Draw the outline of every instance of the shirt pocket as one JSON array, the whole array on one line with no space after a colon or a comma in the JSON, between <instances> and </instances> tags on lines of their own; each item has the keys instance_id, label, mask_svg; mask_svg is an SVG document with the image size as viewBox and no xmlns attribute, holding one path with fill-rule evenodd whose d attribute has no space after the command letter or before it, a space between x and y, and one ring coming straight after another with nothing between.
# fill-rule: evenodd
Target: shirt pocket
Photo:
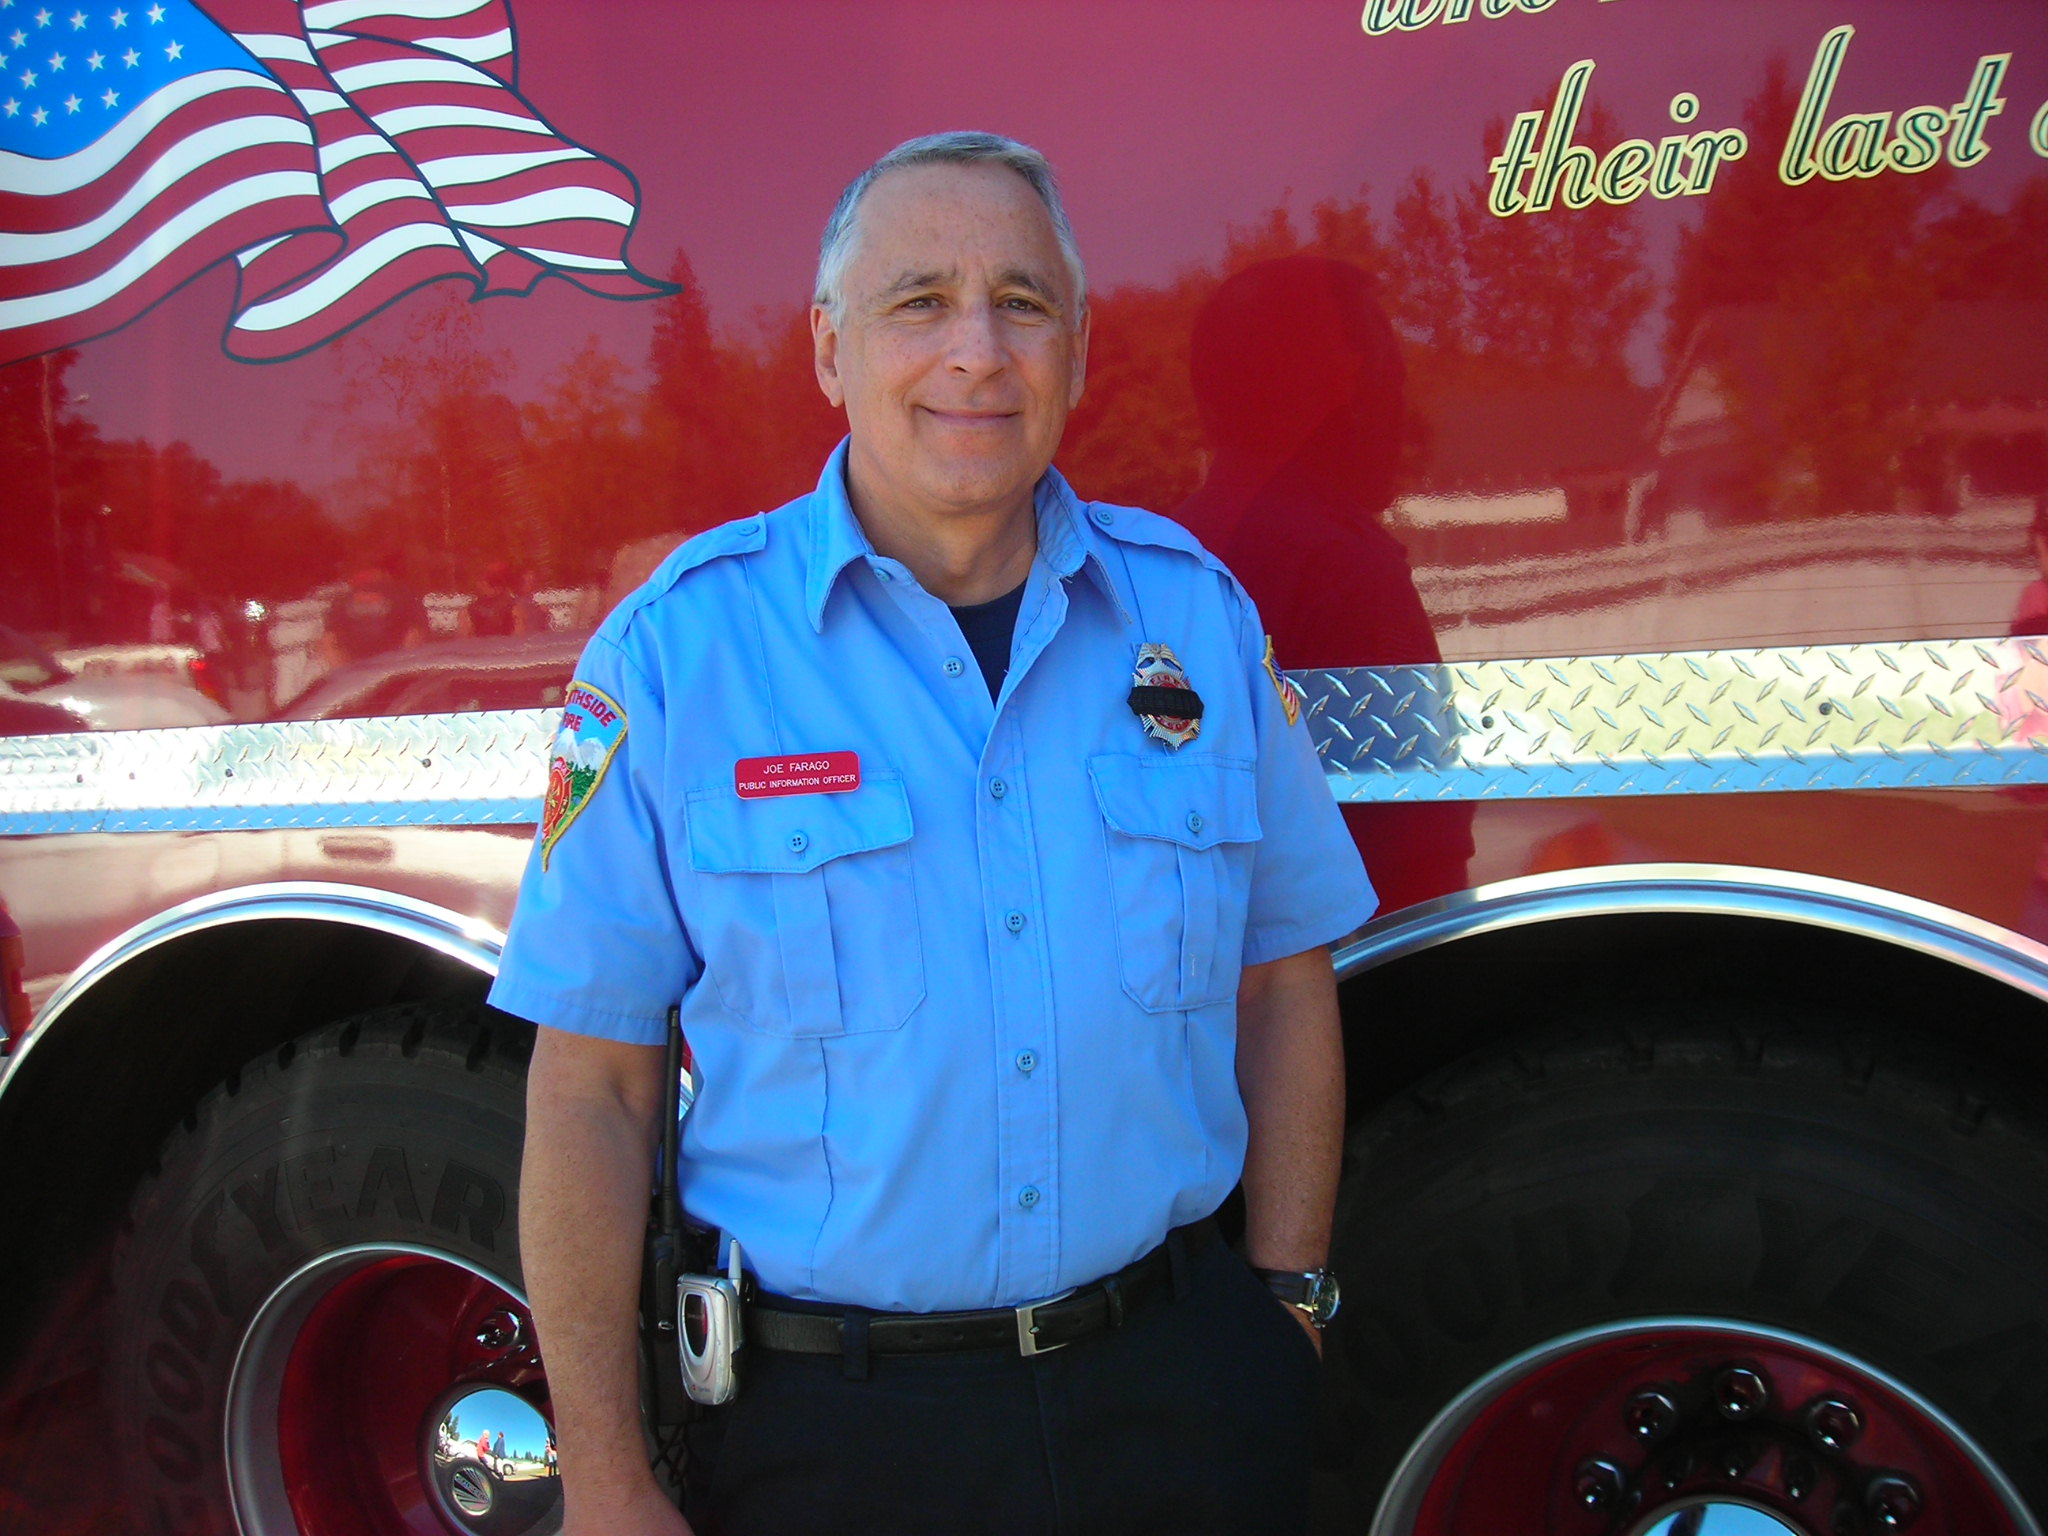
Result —
<instances>
[{"instance_id":1,"label":"shirt pocket","mask_svg":"<svg viewBox=\"0 0 2048 1536\"><path fill-rule=\"evenodd\" d=\"M1089 772L1102 819L1122 981L1126 992L1146 1011L1187 1010L1233 998L1238 985L1255 846L1260 837L1255 767L1249 762L1213 757L1145 757L1107 753L1089 758Z\"/></svg>"},{"instance_id":2,"label":"shirt pocket","mask_svg":"<svg viewBox=\"0 0 2048 1536\"><path fill-rule=\"evenodd\" d=\"M705 966L725 1008L756 1032L789 1038L815 1038L898 1029L924 1000L925 980L911 851L912 819L901 774L876 774L852 793L743 799L728 788L691 791L686 798L687 840L700 898L689 913Z\"/></svg>"}]
</instances>

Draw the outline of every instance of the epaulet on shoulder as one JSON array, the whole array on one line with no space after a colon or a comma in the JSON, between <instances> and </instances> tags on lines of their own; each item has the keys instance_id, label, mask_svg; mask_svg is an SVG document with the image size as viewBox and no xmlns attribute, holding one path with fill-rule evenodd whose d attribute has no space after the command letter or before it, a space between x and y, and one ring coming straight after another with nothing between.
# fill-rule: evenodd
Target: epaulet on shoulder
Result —
<instances>
[{"instance_id":1,"label":"epaulet on shoulder","mask_svg":"<svg viewBox=\"0 0 2048 1536\"><path fill-rule=\"evenodd\" d=\"M606 627L622 629L632 614L666 594L689 572L723 557L752 553L764 548L767 541L767 514L759 513L725 523L689 537L662 560L644 582L616 607Z\"/></svg>"},{"instance_id":2,"label":"epaulet on shoulder","mask_svg":"<svg viewBox=\"0 0 2048 1536\"><path fill-rule=\"evenodd\" d=\"M1094 517L1095 525L1113 539L1131 545L1173 549L1190 554L1210 569L1229 576L1228 568L1183 525L1171 518L1144 509L1106 504L1092 504L1091 513L1106 508L1112 515L1106 523L1098 516Z\"/></svg>"},{"instance_id":3,"label":"epaulet on shoulder","mask_svg":"<svg viewBox=\"0 0 2048 1536\"><path fill-rule=\"evenodd\" d=\"M657 569L647 585L658 590L664 590L690 571L719 558L755 552L765 547L767 536L767 514L757 513L704 531L685 541Z\"/></svg>"}]
</instances>

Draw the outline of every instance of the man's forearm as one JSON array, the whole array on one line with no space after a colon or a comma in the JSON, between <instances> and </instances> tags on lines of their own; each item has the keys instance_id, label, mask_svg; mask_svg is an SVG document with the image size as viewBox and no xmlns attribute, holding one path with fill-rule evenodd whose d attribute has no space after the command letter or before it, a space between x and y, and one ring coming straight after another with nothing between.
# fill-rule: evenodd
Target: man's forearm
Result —
<instances>
[{"instance_id":1,"label":"man's forearm","mask_svg":"<svg viewBox=\"0 0 2048 1536\"><path fill-rule=\"evenodd\" d=\"M1246 1245L1250 1261L1259 1268L1305 1270L1321 1267L1327 1257L1342 1150L1344 1111L1343 1050L1334 979L1327 947L1246 969L1238 998L1237 1076L1250 1127L1243 1182L1247 1214Z\"/></svg>"},{"instance_id":2,"label":"man's forearm","mask_svg":"<svg viewBox=\"0 0 2048 1536\"><path fill-rule=\"evenodd\" d=\"M637 1342L638 1290L657 1118L618 1097L589 1096L568 1072L551 1069L548 1032L543 1033L529 1081L527 1128L520 1197L520 1226L524 1273L547 1368L568 1512L642 1501L653 1488L640 1427Z\"/></svg>"}]
</instances>

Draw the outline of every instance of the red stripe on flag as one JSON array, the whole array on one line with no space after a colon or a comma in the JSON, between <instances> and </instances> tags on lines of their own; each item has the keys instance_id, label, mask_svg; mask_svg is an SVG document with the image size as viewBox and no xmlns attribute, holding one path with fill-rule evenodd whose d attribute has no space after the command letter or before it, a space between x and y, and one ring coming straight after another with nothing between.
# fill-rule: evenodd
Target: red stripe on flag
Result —
<instances>
[{"instance_id":1,"label":"red stripe on flag","mask_svg":"<svg viewBox=\"0 0 2048 1536\"><path fill-rule=\"evenodd\" d=\"M282 93L266 82L256 90L233 84L178 107L108 172L80 188L54 194L0 193L0 227L46 238L74 229L91 244L69 253L0 268L0 365L102 334L131 320L190 278L238 250L289 229L323 226L329 217L313 180L313 153L309 143L261 143L212 153L152 195L128 217L101 233L88 227L131 188L150 185L166 155L196 143L194 136L244 118L264 116L298 122ZM209 198L251 196L255 201L195 228L185 227ZM305 189L269 187L252 179L295 172ZM96 282L112 286L83 304L76 290ZM147 251L146 265L125 276L118 268ZM63 175L63 162L52 161L52 177Z\"/></svg>"},{"instance_id":2,"label":"red stripe on flag","mask_svg":"<svg viewBox=\"0 0 2048 1536\"><path fill-rule=\"evenodd\" d=\"M272 120L278 128L296 128L303 140L305 120L289 97L268 81L249 74L246 84L227 84L180 107L140 139L136 145L106 172L81 186L58 192L0 192L0 227L10 234L32 234L79 227L109 210L183 141L206 129L248 120ZM32 163L29 157L10 157L17 168ZM63 161L50 161L53 170L61 174ZM300 154L309 154L301 141Z\"/></svg>"}]
</instances>

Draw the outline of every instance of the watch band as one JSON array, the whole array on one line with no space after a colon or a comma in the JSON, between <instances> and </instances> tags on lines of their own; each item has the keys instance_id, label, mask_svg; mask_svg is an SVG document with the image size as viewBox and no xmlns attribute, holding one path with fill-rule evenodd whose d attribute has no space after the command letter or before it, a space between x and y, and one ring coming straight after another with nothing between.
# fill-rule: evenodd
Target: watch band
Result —
<instances>
[{"instance_id":1,"label":"watch band","mask_svg":"<svg viewBox=\"0 0 2048 1536\"><path fill-rule=\"evenodd\" d=\"M1308 1271L1261 1269L1254 1271L1279 1300L1300 1310L1319 1330L1335 1317L1339 1308L1340 1292L1336 1276L1326 1268Z\"/></svg>"}]
</instances>

